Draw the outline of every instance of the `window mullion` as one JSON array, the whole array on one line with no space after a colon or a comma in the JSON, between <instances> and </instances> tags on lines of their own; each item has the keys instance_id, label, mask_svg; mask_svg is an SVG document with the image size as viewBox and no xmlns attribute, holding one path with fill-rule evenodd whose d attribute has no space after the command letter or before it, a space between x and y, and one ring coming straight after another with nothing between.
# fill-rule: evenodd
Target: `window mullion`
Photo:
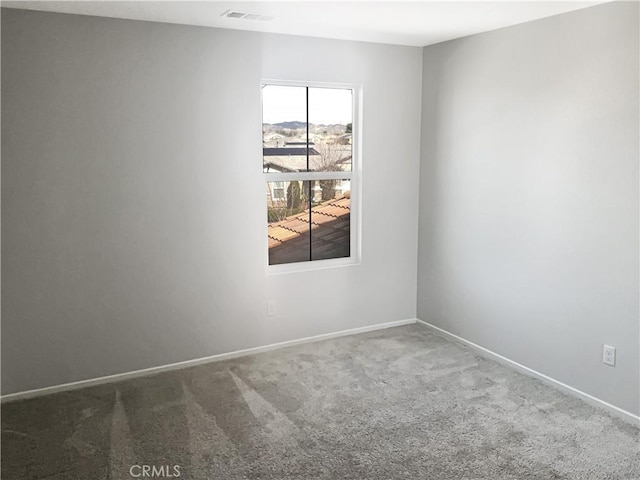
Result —
<instances>
[{"instance_id":1,"label":"window mullion","mask_svg":"<svg viewBox=\"0 0 640 480\"><path fill-rule=\"evenodd\" d=\"M309 153L310 147L309 142L310 138L309 131L309 88L307 85L306 90L306 157L307 171L310 171L309 158L310 158ZM309 221L309 261L313 260L312 249L312 195L311 180L308 184L309 186L308 199Z\"/></svg>"}]
</instances>

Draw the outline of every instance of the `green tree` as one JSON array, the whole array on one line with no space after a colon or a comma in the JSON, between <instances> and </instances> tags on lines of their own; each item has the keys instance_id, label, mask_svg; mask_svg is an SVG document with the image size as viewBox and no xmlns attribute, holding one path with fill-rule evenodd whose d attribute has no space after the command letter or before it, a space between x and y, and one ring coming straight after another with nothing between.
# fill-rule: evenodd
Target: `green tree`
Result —
<instances>
[{"instance_id":1,"label":"green tree","mask_svg":"<svg viewBox=\"0 0 640 480\"><path fill-rule=\"evenodd\" d=\"M319 183L322 190L322 201L331 200L335 198L336 194L336 186L337 180L320 180Z\"/></svg>"},{"instance_id":2,"label":"green tree","mask_svg":"<svg viewBox=\"0 0 640 480\"><path fill-rule=\"evenodd\" d=\"M298 212L301 202L301 189L299 181L291 181L287 189L287 209Z\"/></svg>"}]
</instances>

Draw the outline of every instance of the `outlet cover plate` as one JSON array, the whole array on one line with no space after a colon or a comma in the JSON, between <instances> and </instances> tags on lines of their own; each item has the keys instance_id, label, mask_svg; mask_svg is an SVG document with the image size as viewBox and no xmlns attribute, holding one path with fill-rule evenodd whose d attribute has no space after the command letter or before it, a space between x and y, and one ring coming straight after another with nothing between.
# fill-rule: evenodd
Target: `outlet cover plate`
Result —
<instances>
[{"instance_id":1,"label":"outlet cover plate","mask_svg":"<svg viewBox=\"0 0 640 480\"><path fill-rule=\"evenodd\" d=\"M608 345L604 345L603 348L603 360L602 358L603 363L611 366L615 366L616 358L616 348Z\"/></svg>"}]
</instances>

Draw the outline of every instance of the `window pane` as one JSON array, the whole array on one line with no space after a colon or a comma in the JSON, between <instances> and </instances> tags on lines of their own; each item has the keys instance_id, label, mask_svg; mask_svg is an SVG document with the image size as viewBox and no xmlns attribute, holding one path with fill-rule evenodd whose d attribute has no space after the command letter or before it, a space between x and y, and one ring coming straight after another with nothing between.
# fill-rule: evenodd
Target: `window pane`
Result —
<instances>
[{"instance_id":1,"label":"window pane","mask_svg":"<svg viewBox=\"0 0 640 480\"><path fill-rule=\"evenodd\" d=\"M350 180L343 180L329 180L290 182L267 182L269 265L273 265L335 258L350 257ZM279 196L279 191L283 191L283 196Z\"/></svg>"},{"instance_id":2,"label":"window pane","mask_svg":"<svg viewBox=\"0 0 640 480\"><path fill-rule=\"evenodd\" d=\"M267 201L269 260L270 265L309 261L311 256L310 251L310 236L309 232L310 220L308 207L309 203L309 182L294 182L267 182Z\"/></svg>"},{"instance_id":3,"label":"window pane","mask_svg":"<svg viewBox=\"0 0 640 480\"><path fill-rule=\"evenodd\" d=\"M309 134L311 145L314 151L310 156L310 170L317 171L352 171L352 136L353 108L352 91L348 89L324 88L315 88L309 87Z\"/></svg>"},{"instance_id":4,"label":"window pane","mask_svg":"<svg viewBox=\"0 0 640 480\"><path fill-rule=\"evenodd\" d=\"M321 180L312 185L313 199L311 213L311 260L317 260L350 257L350 180Z\"/></svg>"},{"instance_id":5,"label":"window pane","mask_svg":"<svg viewBox=\"0 0 640 480\"><path fill-rule=\"evenodd\" d=\"M307 171L307 91L306 87L263 85L262 89L263 105L263 172L286 172Z\"/></svg>"}]
</instances>

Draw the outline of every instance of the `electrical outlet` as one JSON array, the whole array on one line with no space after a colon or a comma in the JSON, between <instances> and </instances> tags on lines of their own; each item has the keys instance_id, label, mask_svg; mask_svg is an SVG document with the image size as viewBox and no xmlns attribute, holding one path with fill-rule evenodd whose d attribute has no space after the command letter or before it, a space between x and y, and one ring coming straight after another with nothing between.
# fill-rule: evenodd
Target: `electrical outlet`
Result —
<instances>
[{"instance_id":1,"label":"electrical outlet","mask_svg":"<svg viewBox=\"0 0 640 480\"><path fill-rule=\"evenodd\" d=\"M269 316L273 316L276 314L276 310L275 301L271 300L270 299L267 303L267 313Z\"/></svg>"},{"instance_id":2,"label":"electrical outlet","mask_svg":"<svg viewBox=\"0 0 640 480\"><path fill-rule=\"evenodd\" d=\"M602 358L603 363L611 366L615 366L616 356L616 348L608 345L604 345L603 350L603 360Z\"/></svg>"}]
</instances>

